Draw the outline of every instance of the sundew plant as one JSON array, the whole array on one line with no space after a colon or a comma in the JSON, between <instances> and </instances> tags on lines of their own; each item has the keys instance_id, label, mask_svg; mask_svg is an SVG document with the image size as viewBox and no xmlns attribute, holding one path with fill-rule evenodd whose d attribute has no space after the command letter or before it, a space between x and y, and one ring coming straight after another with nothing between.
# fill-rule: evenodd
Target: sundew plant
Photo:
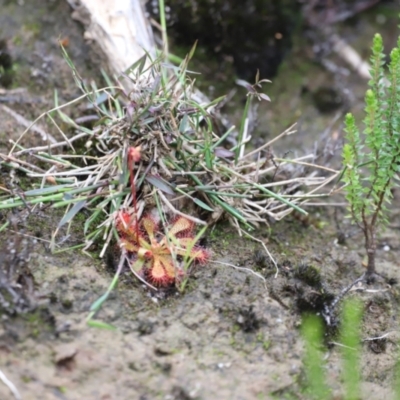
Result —
<instances>
[{"instance_id":1,"label":"sundew plant","mask_svg":"<svg viewBox=\"0 0 400 400\"><path fill-rule=\"evenodd\" d=\"M345 183L346 198L349 203L350 218L363 230L368 260L366 276L367 281L373 280L375 273L375 259L377 244L376 240L377 228L387 223L387 207L392 197L392 189L395 183L394 179L399 171L400 153L400 37L395 49L390 53L390 62L386 73L385 68L385 57L383 51L383 43L381 35L376 34L373 41L372 50L372 60L370 87L366 92L365 99L366 106L364 123L363 140L358 129L353 114L347 114L345 122L346 128L346 143L343 150L343 157L345 168L343 179Z\"/></svg>"}]
</instances>

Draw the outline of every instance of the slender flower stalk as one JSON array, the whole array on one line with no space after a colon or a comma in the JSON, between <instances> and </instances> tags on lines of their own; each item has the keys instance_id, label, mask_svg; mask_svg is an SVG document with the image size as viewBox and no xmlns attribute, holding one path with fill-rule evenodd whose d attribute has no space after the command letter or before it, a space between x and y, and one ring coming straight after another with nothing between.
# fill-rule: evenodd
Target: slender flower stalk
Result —
<instances>
[{"instance_id":1,"label":"slender flower stalk","mask_svg":"<svg viewBox=\"0 0 400 400\"><path fill-rule=\"evenodd\" d=\"M139 234L138 229L138 220L137 222L138 215L137 198L137 194L135 182L135 173L134 175L135 163L140 162L141 156L140 150L141 150L140 146L137 147L130 147L128 150L128 164L130 179L130 183L132 195L136 224L136 241L138 241Z\"/></svg>"}]
</instances>

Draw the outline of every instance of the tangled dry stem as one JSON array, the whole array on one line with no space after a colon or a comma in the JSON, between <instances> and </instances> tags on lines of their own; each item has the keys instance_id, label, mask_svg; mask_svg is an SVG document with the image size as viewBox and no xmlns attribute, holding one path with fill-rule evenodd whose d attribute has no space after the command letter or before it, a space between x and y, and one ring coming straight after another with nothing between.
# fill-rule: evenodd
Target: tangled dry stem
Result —
<instances>
[{"instance_id":1,"label":"tangled dry stem","mask_svg":"<svg viewBox=\"0 0 400 400\"><path fill-rule=\"evenodd\" d=\"M277 158L272 153L272 143L295 132L293 125L276 138L249 152L245 153L245 143L239 143L242 155L236 162L232 161L228 151L220 153L219 149L224 143L214 131L212 123L214 103L196 103L193 99L193 82L186 76L185 64L178 69L166 70L162 63L154 62L145 75L140 68L131 71L132 92L126 93L123 103L117 96L123 97L122 89L111 88L89 91L78 100L90 98L93 107L99 114L98 124L89 129L79 125L61 113L62 105L41 116L49 115L57 111L75 132L71 137L62 131L55 118L49 119L60 135L59 141L25 149L22 145L26 130L14 144L9 154L0 154L3 163L41 181L37 189L14 196L7 192L0 200L1 208L9 208L23 203L31 207L41 203L50 202L56 207L67 206L66 215L59 227L69 222L82 207L89 208L92 213L85 227L88 245L100 238L105 242L102 255L112 237L112 227L119 210L129 208L132 200L129 188L126 158L129 147L140 147L142 157L137 169L135 180L142 210L155 205L155 194L160 200L164 209L200 224L208 223L195 216L191 208L186 207L188 201L209 212L213 221L226 214L241 235L240 225L249 227L268 223L269 218L279 220L311 200L329 194L320 192L339 175L338 171L314 164L314 154L292 159ZM99 106L95 100L103 93L107 94L107 107Z\"/></svg>"}]
</instances>

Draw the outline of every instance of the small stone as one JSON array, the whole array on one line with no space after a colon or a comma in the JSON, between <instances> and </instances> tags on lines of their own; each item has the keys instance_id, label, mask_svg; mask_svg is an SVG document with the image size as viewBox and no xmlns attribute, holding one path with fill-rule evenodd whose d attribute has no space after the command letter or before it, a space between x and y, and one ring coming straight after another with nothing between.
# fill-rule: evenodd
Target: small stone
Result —
<instances>
[{"instance_id":1,"label":"small stone","mask_svg":"<svg viewBox=\"0 0 400 400\"><path fill-rule=\"evenodd\" d=\"M77 348L72 344L63 344L54 348L54 361L57 367L69 370L72 370L75 364L75 357L78 352Z\"/></svg>"}]
</instances>

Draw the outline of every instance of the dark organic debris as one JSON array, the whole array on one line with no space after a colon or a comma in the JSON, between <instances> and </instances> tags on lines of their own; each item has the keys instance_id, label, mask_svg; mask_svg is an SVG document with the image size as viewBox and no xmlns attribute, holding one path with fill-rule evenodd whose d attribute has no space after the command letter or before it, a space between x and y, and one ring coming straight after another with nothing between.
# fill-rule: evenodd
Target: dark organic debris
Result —
<instances>
[{"instance_id":1,"label":"dark organic debris","mask_svg":"<svg viewBox=\"0 0 400 400\"><path fill-rule=\"evenodd\" d=\"M294 305L300 313L314 313L322 316L326 326L333 329L338 326L337 309L338 304L345 294L349 291L352 286L344 290L337 296L332 292L324 281L318 268L308 263L302 263L296 266L292 266L290 262L286 260L279 264L278 263L279 273L278 279L271 281L269 289L270 296L280 303L285 309L291 309L282 298L289 297L294 300Z\"/></svg>"},{"instance_id":2,"label":"dark organic debris","mask_svg":"<svg viewBox=\"0 0 400 400\"><path fill-rule=\"evenodd\" d=\"M312 93L312 99L316 108L317 108L319 112L324 113L329 113L337 110L340 108L345 106L344 101L339 91L332 87L320 87Z\"/></svg>"},{"instance_id":3,"label":"dark organic debris","mask_svg":"<svg viewBox=\"0 0 400 400\"><path fill-rule=\"evenodd\" d=\"M386 351L387 343L387 339L385 338L378 338L369 342L369 346L370 350L377 354L383 353Z\"/></svg>"},{"instance_id":4,"label":"dark organic debris","mask_svg":"<svg viewBox=\"0 0 400 400\"><path fill-rule=\"evenodd\" d=\"M9 52L6 40L0 38L0 86L7 87L11 86L13 78L13 63L12 58Z\"/></svg>"},{"instance_id":5,"label":"dark organic debris","mask_svg":"<svg viewBox=\"0 0 400 400\"><path fill-rule=\"evenodd\" d=\"M4 312L11 315L28 312L34 308L34 281L28 265L30 257L33 241L20 233L16 233L10 230L6 236L8 237L0 250L0 313Z\"/></svg>"},{"instance_id":6,"label":"dark organic debris","mask_svg":"<svg viewBox=\"0 0 400 400\"><path fill-rule=\"evenodd\" d=\"M328 289L321 276L319 269L312 265L306 264L301 264L294 269L293 276L295 280L294 285L295 289L296 305L301 312L315 312L322 315L325 321L328 326L336 326L336 318L330 308L335 299L334 294Z\"/></svg>"},{"instance_id":7,"label":"dark organic debris","mask_svg":"<svg viewBox=\"0 0 400 400\"><path fill-rule=\"evenodd\" d=\"M318 289L319 288L323 285L320 270L316 267L312 265L306 264L301 264L295 269L294 274L294 276L299 279L300 279L306 283L310 286Z\"/></svg>"},{"instance_id":8,"label":"dark organic debris","mask_svg":"<svg viewBox=\"0 0 400 400\"><path fill-rule=\"evenodd\" d=\"M223 62L232 62L239 76L247 80L252 80L258 69L263 78L270 78L275 75L281 62L290 49L292 42L292 33L295 29L300 7L299 3L286 0L280 2L272 0L246 0L240 3L223 0L201 0L189 1L175 0L169 2L169 11L167 17L169 26L168 31L176 43L190 46L198 39L200 47L217 56ZM158 2L149 0L147 4L147 9L154 18L158 20Z\"/></svg>"},{"instance_id":9,"label":"dark organic debris","mask_svg":"<svg viewBox=\"0 0 400 400\"><path fill-rule=\"evenodd\" d=\"M252 305L248 307L241 310L237 319L238 324L244 332L253 332L258 330L260 326L260 322L255 313L253 310L253 306Z\"/></svg>"},{"instance_id":10,"label":"dark organic debris","mask_svg":"<svg viewBox=\"0 0 400 400\"><path fill-rule=\"evenodd\" d=\"M252 261L254 262L256 269L261 271L265 277L270 276L276 273L276 267L272 260L268 256L264 250L258 249L253 254Z\"/></svg>"}]
</instances>

